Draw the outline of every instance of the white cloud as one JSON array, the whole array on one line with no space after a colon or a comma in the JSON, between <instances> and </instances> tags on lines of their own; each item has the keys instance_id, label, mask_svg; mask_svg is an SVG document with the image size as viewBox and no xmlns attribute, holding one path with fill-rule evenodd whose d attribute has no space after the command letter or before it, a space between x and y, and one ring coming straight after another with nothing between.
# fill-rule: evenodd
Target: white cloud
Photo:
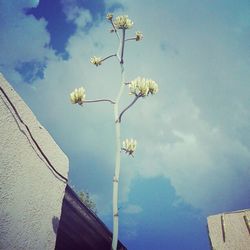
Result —
<instances>
[{"instance_id":1,"label":"white cloud","mask_svg":"<svg viewBox=\"0 0 250 250\"><path fill-rule=\"evenodd\" d=\"M24 14L25 9L38 6L39 1L26 0L24 1L2 1L0 5L0 21L1 25L0 30L1 31L0 42L1 46L0 63L1 70L8 75L10 80L16 82L20 81L20 75L15 69L19 67L24 63L35 61L33 62L45 63L47 59L54 57L54 52L49 47L50 36L46 29L47 22L43 19L37 20L31 15L28 16Z\"/></svg>"},{"instance_id":2,"label":"white cloud","mask_svg":"<svg viewBox=\"0 0 250 250\"><path fill-rule=\"evenodd\" d=\"M250 74L246 56L246 47L241 38L245 31L246 23L242 23L242 14L246 15L247 11L228 7L228 13L214 12L219 6L199 4L188 6L176 3L157 2L152 6L148 0L143 6L143 13L150 13L150 19L140 14L141 3L126 1L127 11L130 17L135 16L135 22L145 34L145 39L136 52L130 47L136 56L136 61L141 63L134 67L133 55L129 56L132 65L128 71L135 75L137 70L140 74L146 73L160 82L160 94L151 99L145 100L127 115L126 120L128 131L136 131L138 142L138 148L136 165L139 170L139 174L145 177L164 176L169 179L179 195L187 202L207 212L227 210L236 205L243 197L247 197L250 190L248 179L250 175L249 167L250 155L250 132L247 125L250 121L249 104L250 87L248 81Z\"/></svg>"},{"instance_id":3,"label":"white cloud","mask_svg":"<svg viewBox=\"0 0 250 250\"><path fill-rule=\"evenodd\" d=\"M124 208L123 211L124 213L129 214L137 214L142 212L143 210L140 206L132 204L130 204Z\"/></svg>"},{"instance_id":4,"label":"white cloud","mask_svg":"<svg viewBox=\"0 0 250 250\"><path fill-rule=\"evenodd\" d=\"M242 10L224 6L228 12L213 11L220 7L209 3L200 3L190 6L170 1L145 1L122 1L129 16L135 23L135 29L131 32L142 30L146 39L138 43L128 42L125 49L126 75L128 81L139 75L153 78L159 83L160 91L158 95L139 100L133 108L124 115L124 122L122 126L122 138L132 137L138 140L138 148L135 159L122 157L121 190L121 198L123 202L129 201L130 184L137 175L147 178L158 176L164 176L170 180L177 193L187 202L205 211L226 210L249 194L250 130L249 132L250 116L249 108L250 102L249 67L247 63L246 42L242 37L246 30L246 25L239 16ZM69 103L68 94L76 87L84 86L87 91L87 98L92 99L102 97L112 98L116 95L120 81L119 68L114 57L98 68L88 63L91 56L106 56L116 51L117 41L115 35L108 33L109 26L107 21L93 20L89 12L72 7L64 9L69 19L77 25L76 33L71 36L66 47L69 57L66 61L56 57L50 57L45 70L45 79L34 82L35 88L23 91L23 95L43 122L61 138L68 152L76 152L83 157L77 161L84 164L85 154L100 158L103 164L89 177L95 179L98 174L105 172L107 176L99 190L94 181L86 180L97 191L98 203L110 206L107 202L111 195L112 189L114 140L112 108L111 104L75 106ZM9 64L14 65L21 58L25 60L37 59L41 60L49 53L46 45L50 39L45 29L45 21L23 16L19 19L29 28L19 29L14 32L22 39L27 32L37 38L32 48L33 53L28 51L29 38L22 51L22 46L17 45L17 52L10 56ZM79 173L85 176L92 166L84 166ZM83 29L90 21L95 25L86 33ZM128 95L125 90L123 106L133 98ZM8 45L5 41L6 50L16 47L12 42ZM7 37L13 40L11 30Z\"/></svg>"},{"instance_id":5,"label":"white cloud","mask_svg":"<svg viewBox=\"0 0 250 250\"><path fill-rule=\"evenodd\" d=\"M82 9L78 7L74 4L64 3L63 6L64 12L68 21L72 21L76 26L79 29L84 29L88 23L89 23L93 20L92 19L90 12L88 10Z\"/></svg>"}]
</instances>

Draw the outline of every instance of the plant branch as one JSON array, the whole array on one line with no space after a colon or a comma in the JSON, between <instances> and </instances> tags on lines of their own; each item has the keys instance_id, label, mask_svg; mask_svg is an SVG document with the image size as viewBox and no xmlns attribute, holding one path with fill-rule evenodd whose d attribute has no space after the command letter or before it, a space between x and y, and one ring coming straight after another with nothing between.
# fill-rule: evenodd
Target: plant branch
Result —
<instances>
[{"instance_id":1,"label":"plant branch","mask_svg":"<svg viewBox=\"0 0 250 250\"><path fill-rule=\"evenodd\" d=\"M132 37L134 38L129 38L125 40L125 42L128 41L132 40L136 40L136 37Z\"/></svg>"},{"instance_id":2,"label":"plant branch","mask_svg":"<svg viewBox=\"0 0 250 250\"><path fill-rule=\"evenodd\" d=\"M112 55L106 57L99 62L102 62L112 57L116 56L116 54L112 54Z\"/></svg>"},{"instance_id":3,"label":"plant branch","mask_svg":"<svg viewBox=\"0 0 250 250\"><path fill-rule=\"evenodd\" d=\"M132 107L139 98L140 97L142 96L140 95L136 95L133 101L121 112L118 119L119 123L121 122L122 115L131 107Z\"/></svg>"},{"instance_id":4,"label":"plant branch","mask_svg":"<svg viewBox=\"0 0 250 250\"><path fill-rule=\"evenodd\" d=\"M123 58L124 52L125 38L125 29L124 27L122 31L123 31L122 35L123 33L122 40L122 44L121 55L121 59L120 63L123 64L124 62Z\"/></svg>"},{"instance_id":5,"label":"plant branch","mask_svg":"<svg viewBox=\"0 0 250 250\"><path fill-rule=\"evenodd\" d=\"M109 99L98 99L94 100L85 100L84 103L88 103L103 102L109 102L113 104L115 104L115 102Z\"/></svg>"},{"instance_id":6,"label":"plant branch","mask_svg":"<svg viewBox=\"0 0 250 250\"><path fill-rule=\"evenodd\" d=\"M115 26L112 19L110 20L115 33L116 33L116 35L120 42L120 37L118 32L117 31L116 27Z\"/></svg>"}]
</instances>

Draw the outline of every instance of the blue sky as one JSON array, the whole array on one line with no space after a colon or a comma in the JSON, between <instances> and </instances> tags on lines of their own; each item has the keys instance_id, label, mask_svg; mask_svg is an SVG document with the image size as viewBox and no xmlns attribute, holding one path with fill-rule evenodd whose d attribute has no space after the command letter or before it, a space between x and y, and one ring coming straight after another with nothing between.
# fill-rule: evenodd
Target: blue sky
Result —
<instances>
[{"instance_id":1,"label":"blue sky","mask_svg":"<svg viewBox=\"0 0 250 250\"><path fill-rule=\"evenodd\" d=\"M96 201L99 216L110 228L112 221L112 180L114 168L114 129L112 108L110 104L77 106L69 104L69 93L76 87L85 86L88 99L107 97L113 98L117 92L120 78L119 67L114 59L107 61L98 69L88 62L92 55L106 56L116 51L117 43L115 35L109 33L110 26L105 17L107 12L113 11L115 15L126 14L134 21L134 27L130 32L132 37L136 30L143 31L144 39L140 42L131 42L126 45L125 57L126 77L128 81L140 75L154 79L158 82L160 90L157 95L140 100L125 116L122 126L122 138L133 137L139 142L135 158L130 158L122 155L121 186L120 191L120 239L130 249L156 250L167 249L210 249L206 228L206 216L222 212L248 208L250 204L250 83L250 2L246 0L233 1L229 0L214 1L182 0L173 1L131 0L92 1L70 0L13 0L0 2L0 47L0 70L30 107L40 121L48 130L70 160L69 182L78 190L88 191ZM122 105L128 103L132 98L125 93Z\"/></svg>"}]
</instances>

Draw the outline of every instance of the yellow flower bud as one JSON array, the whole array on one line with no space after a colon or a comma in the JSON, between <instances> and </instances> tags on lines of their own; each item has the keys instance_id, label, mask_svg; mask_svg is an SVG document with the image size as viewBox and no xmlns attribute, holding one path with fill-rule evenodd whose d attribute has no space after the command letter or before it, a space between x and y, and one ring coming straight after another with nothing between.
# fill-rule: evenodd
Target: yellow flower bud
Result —
<instances>
[{"instance_id":1,"label":"yellow flower bud","mask_svg":"<svg viewBox=\"0 0 250 250\"><path fill-rule=\"evenodd\" d=\"M113 14L112 13L108 13L106 17L107 19L111 21L113 17Z\"/></svg>"},{"instance_id":2,"label":"yellow flower bud","mask_svg":"<svg viewBox=\"0 0 250 250\"><path fill-rule=\"evenodd\" d=\"M152 94L156 94L158 91L158 86L155 81L152 81L154 80L138 77L137 77L129 83L130 94L135 94L133 95L145 97L146 96L150 93Z\"/></svg>"},{"instance_id":3,"label":"yellow flower bud","mask_svg":"<svg viewBox=\"0 0 250 250\"><path fill-rule=\"evenodd\" d=\"M90 61L91 63L97 66L101 65L102 60L101 57L97 57L95 56L91 58Z\"/></svg>"},{"instance_id":4,"label":"yellow flower bud","mask_svg":"<svg viewBox=\"0 0 250 250\"><path fill-rule=\"evenodd\" d=\"M159 91L158 84L156 84L156 82L154 80L148 79L148 84L147 82L149 89L149 93L154 94L155 94Z\"/></svg>"},{"instance_id":5,"label":"yellow flower bud","mask_svg":"<svg viewBox=\"0 0 250 250\"><path fill-rule=\"evenodd\" d=\"M137 144L136 140L132 139L127 139L123 141L122 146L122 150L123 150L130 155L131 155L135 152Z\"/></svg>"},{"instance_id":6,"label":"yellow flower bud","mask_svg":"<svg viewBox=\"0 0 250 250\"><path fill-rule=\"evenodd\" d=\"M114 21L114 26L118 29L128 29L132 28L133 24L133 22L129 19L127 15L123 15L125 16L117 16L115 20Z\"/></svg>"},{"instance_id":7,"label":"yellow flower bud","mask_svg":"<svg viewBox=\"0 0 250 250\"><path fill-rule=\"evenodd\" d=\"M143 35L142 32L138 31L136 33L136 39L134 40L139 41L143 39Z\"/></svg>"},{"instance_id":8,"label":"yellow flower bud","mask_svg":"<svg viewBox=\"0 0 250 250\"><path fill-rule=\"evenodd\" d=\"M86 96L85 93L85 89L82 87L78 88L78 89L76 88L70 95L70 99L72 104L76 104L79 103L77 104L82 105L84 101Z\"/></svg>"}]
</instances>

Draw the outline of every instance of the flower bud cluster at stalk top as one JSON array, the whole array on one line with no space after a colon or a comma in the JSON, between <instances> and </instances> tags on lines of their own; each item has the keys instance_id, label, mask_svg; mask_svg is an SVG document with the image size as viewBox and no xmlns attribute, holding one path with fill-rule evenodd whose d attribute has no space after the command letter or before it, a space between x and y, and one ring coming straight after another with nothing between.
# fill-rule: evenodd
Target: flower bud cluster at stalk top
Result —
<instances>
[{"instance_id":1,"label":"flower bud cluster at stalk top","mask_svg":"<svg viewBox=\"0 0 250 250\"><path fill-rule=\"evenodd\" d=\"M85 91L86 90L82 87L78 88L78 89L76 88L70 95L70 99L72 104L77 104L82 105L84 101L86 96Z\"/></svg>"},{"instance_id":2,"label":"flower bud cluster at stalk top","mask_svg":"<svg viewBox=\"0 0 250 250\"><path fill-rule=\"evenodd\" d=\"M130 155L131 155L135 152L137 143L136 140L132 139L127 139L123 141L122 146L122 150L123 150Z\"/></svg>"},{"instance_id":3,"label":"flower bud cluster at stalk top","mask_svg":"<svg viewBox=\"0 0 250 250\"><path fill-rule=\"evenodd\" d=\"M158 85L154 80L150 79L143 78L139 77L137 77L129 83L129 85L130 93L136 95L136 96L140 96L144 97L150 94L156 94L158 91L159 90Z\"/></svg>"},{"instance_id":4,"label":"flower bud cluster at stalk top","mask_svg":"<svg viewBox=\"0 0 250 250\"><path fill-rule=\"evenodd\" d=\"M125 16L117 16L114 21L113 23L114 23L115 28L120 29L128 29L132 28L133 24L133 22L129 19L127 15L123 15Z\"/></svg>"}]
</instances>

